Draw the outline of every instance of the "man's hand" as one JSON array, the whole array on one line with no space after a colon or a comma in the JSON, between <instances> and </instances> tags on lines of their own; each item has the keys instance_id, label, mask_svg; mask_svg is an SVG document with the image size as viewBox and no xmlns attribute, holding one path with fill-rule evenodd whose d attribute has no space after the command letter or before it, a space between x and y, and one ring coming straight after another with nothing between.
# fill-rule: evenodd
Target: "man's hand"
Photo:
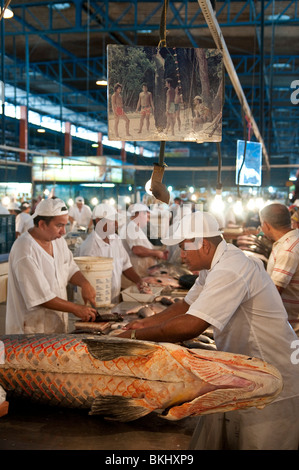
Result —
<instances>
[{"instance_id":1,"label":"man's hand","mask_svg":"<svg viewBox=\"0 0 299 470\"><path fill-rule=\"evenodd\" d=\"M79 317L82 321L87 322L92 321L90 322L95 321L97 312L96 311L94 308L84 305L82 305L76 304L76 307L74 312L73 312L75 316Z\"/></svg>"},{"instance_id":2,"label":"man's hand","mask_svg":"<svg viewBox=\"0 0 299 470\"><path fill-rule=\"evenodd\" d=\"M95 305L96 303L96 292L93 286L87 281L87 282L82 285L81 288L81 294L85 304L90 303L91 305Z\"/></svg>"}]
</instances>

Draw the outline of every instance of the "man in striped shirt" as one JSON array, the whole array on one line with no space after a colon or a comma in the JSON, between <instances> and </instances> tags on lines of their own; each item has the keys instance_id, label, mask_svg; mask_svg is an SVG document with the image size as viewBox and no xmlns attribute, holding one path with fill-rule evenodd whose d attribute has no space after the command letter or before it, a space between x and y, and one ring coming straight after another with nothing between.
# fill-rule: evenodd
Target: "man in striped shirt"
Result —
<instances>
[{"instance_id":1,"label":"man in striped shirt","mask_svg":"<svg viewBox=\"0 0 299 470\"><path fill-rule=\"evenodd\" d=\"M280 293L291 324L299 336L299 229L292 229L290 213L286 205L275 203L266 206L260 211L261 227L265 235L274 242L272 247L272 251L268 261L267 270L277 288Z\"/></svg>"}]
</instances>

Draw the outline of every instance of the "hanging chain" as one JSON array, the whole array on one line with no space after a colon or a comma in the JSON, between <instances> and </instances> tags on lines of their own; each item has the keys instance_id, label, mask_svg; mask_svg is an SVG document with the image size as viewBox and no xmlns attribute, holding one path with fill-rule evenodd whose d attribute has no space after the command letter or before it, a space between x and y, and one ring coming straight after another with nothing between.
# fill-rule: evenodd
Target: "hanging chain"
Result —
<instances>
[{"instance_id":1,"label":"hanging chain","mask_svg":"<svg viewBox=\"0 0 299 470\"><path fill-rule=\"evenodd\" d=\"M163 48L161 47L166 47L166 30L167 16L167 12L169 1L170 0L164 0L164 3L161 16L160 25L160 40L158 45L158 49ZM164 166L164 159L165 145L165 141L161 141L160 143L159 162L159 166Z\"/></svg>"}]
</instances>

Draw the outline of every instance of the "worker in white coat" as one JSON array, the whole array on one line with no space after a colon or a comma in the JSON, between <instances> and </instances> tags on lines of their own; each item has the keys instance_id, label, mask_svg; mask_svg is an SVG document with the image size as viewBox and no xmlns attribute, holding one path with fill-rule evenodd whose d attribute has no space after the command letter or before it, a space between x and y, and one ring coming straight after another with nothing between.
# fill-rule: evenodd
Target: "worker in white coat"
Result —
<instances>
[{"instance_id":1,"label":"worker in white coat","mask_svg":"<svg viewBox=\"0 0 299 470\"><path fill-rule=\"evenodd\" d=\"M121 239L117 233L117 212L114 207L108 204L98 204L93 211L93 219L95 223L95 228L88 236L80 246L78 256L95 256L113 258L113 268L111 288L111 299L112 303L118 302L121 289L121 282L122 274L136 285L140 292L147 293L151 292L148 284L142 281L141 277L137 274L132 266L128 253L125 249Z\"/></svg>"},{"instance_id":2,"label":"worker in white coat","mask_svg":"<svg viewBox=\"0 0 299 470\"><path fill-rule=\"evenodd\" d=\"M27 202L22 202L20 206L20 213L16 215L15 226L16 234L16 238L20 236L20 235L28 230L28 229L33 227L33 220L31 214L30 216L31 207L29 203Z\"/></svg>"},{"instance_id":3,"label":"worker in white coat","mask_svg":"<svg viewBox=\"0 0 299 470\"><path fill-rule=\"evenodd\" d=\"M213 327L215 342L218 350L260 358L276 367L281 373L283 380L283 390L272 402L263 409L252 408L208 415L200 418L192 438L190 448L212 450L220 449L241 450L297 450L299 441L299 372L298 348L298 338L288 321L287 314L278 291L260 260L247 256L238 248L225 242L221 235L217 221L211 214L198 211L184 217L171 237L162 241L167 245L179 243L184 253L184 259L190 270L199 270L200 274L195 283L183 300L174 304L158 314L143 320L132 322L120 336L152 341L179 342L196 337L209 327Z\"/></svg>"},{"instance_id":4,"label":"worker in white coat","mask_svg":"<svg viewBox=\"0 0 299 470\"><path fill-rule=\"evenodd\" d=\"M83 203L85 202L83 197L79 196L75 198L75 205L70 207L69 210L69 220L72 226L72 229L76 227L83 227L86 229L91 227L92 225L92 212L89 206Z\"/></svg>"},{"instance_id":5,"label":"worker in white coat","mask_svg":"<svg viewBox=\"0 0 299 470\"><path fill-rule=\"evenodd\" d=\"M8 283L6 317L6 334L53 333L63 333L68 331L68 313L72 313L84 321L95 320L96 310L86 305L79 305L67 300L67 283L81 287L84 301L95 305L95 290L83 275L76 264L63 236L65 232L65 227L68 221L68 211L64 202L60 199L49 199L39 202L33 215L34 227L30 229L15 241L10 252L9 261Z\"/></svg>"},{"instance_id":6,"label":"worker in white coat","mask_svg":"<svg viewBox=\"0 0 299 470\"><path fill-rule=\"evenodd\" d=\"M150 212L148 207L145 204L137 203L130 206L128 210L130 217L130 221L126 227L123 227L123 229L120 233L130 257L131 262L136 272L142 277L147 276L147 268L157 263L157 259L162 260L166 260L168 256L168 251L154 246L148 238L144 230L147 226L148 216Z\"/></svg>"}]
</instances>

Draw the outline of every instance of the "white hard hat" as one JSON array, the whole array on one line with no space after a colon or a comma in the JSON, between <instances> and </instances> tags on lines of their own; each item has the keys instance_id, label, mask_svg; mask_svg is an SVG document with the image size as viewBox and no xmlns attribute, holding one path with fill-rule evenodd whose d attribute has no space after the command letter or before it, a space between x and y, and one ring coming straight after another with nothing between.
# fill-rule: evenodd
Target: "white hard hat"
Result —
<instances>
[{"instance_id":1,"label":"white hard hat","mask_svg":"<svg viewBox=\"0 0 299 470\"><path fill-rule=\"evenodd\" d=\"M161 240L163 244L168 245L173 245L178 244L184 240L191 240L195 238L207 238L217 236L223 234L219 229L219 225L217 221L213 215L207 212L196 211L183 217L180 221L173 225L173 233L168 237L166 237Z\"/></svg>"},{"instance_id":2,"label":"white hard hat","mask_svg":"<svg viewBox=\"0 0 299 470\"><path fill-rule=\"evenodd\" d=\"M84 205L84 198L80 196L78 196L77 198L76 196L75 202L77 203L80 202L78 203L83 203Z\"/></svg>"},{"instance_id":3,"label":"white hard hat","mask_svg":"<svg viewBox=\"0 0 299 470\"><path fill-rule=\"evenodd\" d=\"M34 218L38 216L55 216L66 215L68 214L68 210L66 205L64 201L58 198L52 199L54 198L50 198L48 199L42 200L36 207L34 214L31 216Z\"/></svg>"},{"instance_id":4,"label":"white hard hat","mask_svg":"<svg viewBox=\"0 0 299 470\"><path fill-rule=\"evenodd\" d=\"M115 208L111 205L110 204L102 203L103 204L99 204L93 209L92 216L93 219L102 218L110 219L111 220L115 220L116 218L117 212Z\"/></svg>"}]
</instances>

